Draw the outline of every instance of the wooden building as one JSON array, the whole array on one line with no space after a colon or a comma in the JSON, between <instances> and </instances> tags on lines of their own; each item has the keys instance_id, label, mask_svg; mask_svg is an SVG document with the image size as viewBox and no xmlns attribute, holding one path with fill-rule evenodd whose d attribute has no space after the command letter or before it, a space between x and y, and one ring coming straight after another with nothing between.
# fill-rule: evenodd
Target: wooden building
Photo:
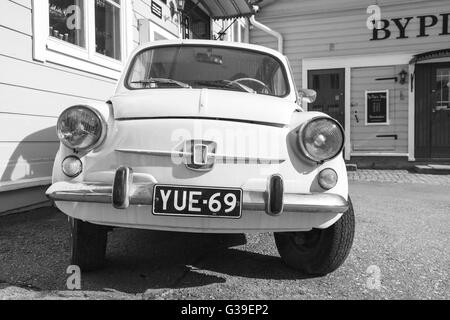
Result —
<instances>
[{"instance_id":1,"label":"wooden building","mask_svg":"<svg viewBox=\"0 0 450 320\"><path fill-rule=\"evenodd\" d=\"M259 3L261 9L256 15L256 20L282 36L283 51L290 59L298 86L316 89L319 94L318 100L307 108L325 112L338 119L346 129L347 141L345 151L345 159L374 159L378 161L388 158L409 163L414 161L441 162L450 160L450 1L445 0L265 0ZM250 34L250 41L277 49L279 40L272 35L254 27Z\"/></svg>"}]
</instances>

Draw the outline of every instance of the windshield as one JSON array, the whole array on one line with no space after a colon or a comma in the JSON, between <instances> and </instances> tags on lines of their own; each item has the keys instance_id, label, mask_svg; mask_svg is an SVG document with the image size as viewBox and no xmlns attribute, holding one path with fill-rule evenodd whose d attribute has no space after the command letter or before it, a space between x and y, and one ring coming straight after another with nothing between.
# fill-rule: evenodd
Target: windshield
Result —
<instances>
[{"instance_id":1,"label":"windshield","mask_svg":"<svg viewBox=\"0 0 450 320\"><path fill-rule=\"evenodd\" d=\"M276 58L268 54L244 49L193 45L182 45L180 46L170 46L151 48L140 52L134 60L128 75L127 87L131 89L178 88L210 88L224 90L229 90L282 97L289 93L289 88L285 70L283 64Z\"/></svg>"}]
</instances>

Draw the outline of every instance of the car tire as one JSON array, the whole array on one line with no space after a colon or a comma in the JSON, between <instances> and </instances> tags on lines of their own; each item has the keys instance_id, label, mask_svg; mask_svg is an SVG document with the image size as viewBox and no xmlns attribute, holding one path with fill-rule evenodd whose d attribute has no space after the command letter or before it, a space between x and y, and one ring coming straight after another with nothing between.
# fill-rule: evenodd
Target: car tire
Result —
<instances>
[{"instance_id":1,"label":"car tire","mask_svg":"<svg viewBox=\"0 0 450 320\"><path fill-rule=\"evenodd\" d=\"M344 263L350 252L353 243L355 228L355 217L352 203L349 197L349 208L337 222L332 226L323 230L315 229L305 232L275 233L274 237L279 254L286 265L299 271L306 275L313 276L324 276L336 270Z\"/></svg>"},{"instance_id":2,"label":"car tire","mask_svg":"<svg viewBox=\"0 0 450 320\"><path fill-rule=\"evenodd\" d=\"M107 242L108 228L103 226L96 225L73 218L69 218L69 220L71 231L70 243L71 251L71 265L79 266L82 272L94 271L100 269L104 266Z\"/></svg>"}]
</instances>

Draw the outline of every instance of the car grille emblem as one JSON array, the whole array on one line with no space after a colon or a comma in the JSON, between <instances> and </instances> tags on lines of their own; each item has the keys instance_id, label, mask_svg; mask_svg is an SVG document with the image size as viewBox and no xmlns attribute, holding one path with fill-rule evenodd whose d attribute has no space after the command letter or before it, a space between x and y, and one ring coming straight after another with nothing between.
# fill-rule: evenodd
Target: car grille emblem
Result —
<instances>
[{"instance_id":1,"label":"car grille emblem","mask_svg":"<svg viewBox=\"0 0 450 320\"><path fill-rule=\"evenodd\" d=\"M195 165L203 166L208 164L208 146L203 144L195 144L193 148L192 161Z\"/></svg>"},{"instance_id":2,"label":"car grille emblem","mask_svg":"<svg viewBox=\"0 0 450 320\"><path fill-rule=\"evenodd\" d=\"M211 170L214 166L215 162L215 156L217 145L215 142L209 141L189 140L191 141L186 141L185 147L185 151L186 157L185 156L186 166L190 169L200 171L207 171Z\"/></svg>"}]
</instances>

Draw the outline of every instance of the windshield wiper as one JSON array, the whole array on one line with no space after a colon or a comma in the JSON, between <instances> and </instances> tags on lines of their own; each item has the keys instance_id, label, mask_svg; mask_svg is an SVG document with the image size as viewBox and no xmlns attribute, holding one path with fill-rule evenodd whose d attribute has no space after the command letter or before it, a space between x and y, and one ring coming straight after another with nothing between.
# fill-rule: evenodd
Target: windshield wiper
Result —
<instances>
[{"instance_id":1,"label":"windshield wiper","mask_svg":"<svg viewBox=\"0 0 450 320\"><path fill-rule=\"evenodd\" d=\"M133 81L130 83L135 84L174 84L180 86L178 87L187 88L192 88L189 84L179 81L171 79L165 78L150 78L145 80Z\"/></svg>"},{"instance_id":2,"label":"windshield wiper","mask_svg":"<svg viewBox=\"0 0 450 320\"><path fill-rule=\"evenodd\" d=\"M201 81L197 82L198 85L202 85L219 88L229 88L233 87L249 93L256 93L256 91L246 86L234 81L226 80L217 80L213 81Z\"/></svg>"}]
</instances>

